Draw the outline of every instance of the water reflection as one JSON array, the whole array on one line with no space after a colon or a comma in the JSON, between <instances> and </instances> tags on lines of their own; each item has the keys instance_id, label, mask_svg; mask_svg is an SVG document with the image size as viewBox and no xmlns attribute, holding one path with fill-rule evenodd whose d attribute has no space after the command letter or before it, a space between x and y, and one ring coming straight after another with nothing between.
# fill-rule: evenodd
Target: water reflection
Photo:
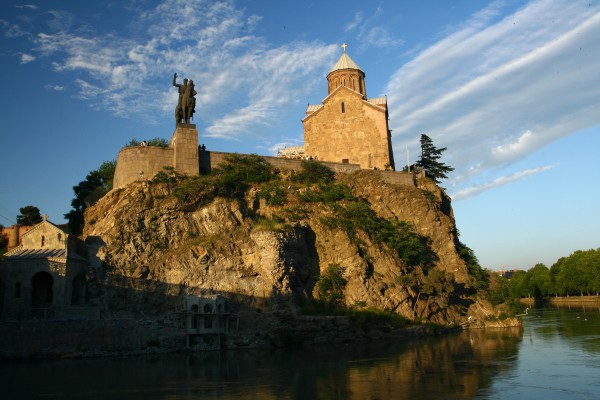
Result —
<instances>
[{"instance_id":1,"label":"water reflection","mask_svg":"<svg viewBox=\"0 0 600 400\"><path fill-rule=\"evenodd\" d=\"M298 349L214 353L87 360L61 360L44 362L9 364L0 366L0 382L4 398L151 399L328 399L471 399L482 389L490 387L493 379L514 369L523 332L519 328L488 331L476 331L409 344L378 343Z\"/></svg>"}]
</instances>

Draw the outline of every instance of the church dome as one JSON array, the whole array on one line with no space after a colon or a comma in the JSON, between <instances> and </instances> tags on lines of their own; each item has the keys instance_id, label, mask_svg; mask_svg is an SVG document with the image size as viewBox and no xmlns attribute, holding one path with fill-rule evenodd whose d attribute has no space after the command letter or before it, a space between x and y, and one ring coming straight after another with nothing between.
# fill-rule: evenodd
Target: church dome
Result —
<instances>
[{"instance_id":1,"label":"church dome","mask_svg":"<svg viewBox=\"0 0 600 400\"><path fill-rule=\"evenodd\" d=\"M365 75L358 65L353 61L347 53L346 50L347 44L342 44L343 53L337 62L327 76L328 84L328 92L329 94L339 86L345 86L361 94L366 97L366 89L364 81Z\"/></svg>"}]
</instances>

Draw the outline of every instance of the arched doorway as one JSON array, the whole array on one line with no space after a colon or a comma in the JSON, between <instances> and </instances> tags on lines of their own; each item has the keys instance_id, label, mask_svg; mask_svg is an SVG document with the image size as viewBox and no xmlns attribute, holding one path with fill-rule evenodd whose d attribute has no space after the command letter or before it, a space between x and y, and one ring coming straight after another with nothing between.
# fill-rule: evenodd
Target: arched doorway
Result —
<instances>
[{"instance_id":1,"label":"arched doorway","mask_svg":"<svg viewBox=\"0 0 600 400\"><path fill-rule=\"evenodd\" d=\"M53 302L53 286L54 280L51 274L47 272L42 271L34 275L32 279L32 308L44 308L52 306Z\"/></svg>"}]
</instances>

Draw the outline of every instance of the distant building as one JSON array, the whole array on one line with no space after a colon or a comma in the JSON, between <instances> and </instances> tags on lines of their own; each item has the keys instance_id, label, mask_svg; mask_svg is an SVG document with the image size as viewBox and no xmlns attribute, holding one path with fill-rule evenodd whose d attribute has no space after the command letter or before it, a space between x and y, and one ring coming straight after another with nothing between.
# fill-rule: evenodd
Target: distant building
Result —
<instances>
[{"instance_id":1,"label":"distant building","mask_svg":"<svg viewBox=\"0 0 600 400\"><path fill-rule=\"evenodd\" d=\"M519 271L522 271L518 269L511 269L509 270L499 270L498 269L497 274L507 279L511 279L514 274Z\"/></svg>"},{"instance_id":2,"label":"distant building","mask_svg":"<svg viewBox=\"0 0 600 400\"><path fill-rule=\"evenodd\" d=\"M85 300L85 285L88 266L87 250L84 242L75 236L68 233L49 221L45 215L43 221L30 229L22 235L22 243L5 253L3 262L0 266L0 308L2 317L22 319L55 317L62 315L65 308L83 304Z\"/></svg>"},{"instance_id":3,"label":"distant building","mask_svg":"<svg viewBox=\"0 0 600 400\"><path fill-rule=\"evenodd\" d=\"M0 233L8 238L7 250L11 250L21 244L22 240L22 236L29 230L35 226L26 226L14 225L10 227L3 227Z\"/></svg>"}]
</instances>

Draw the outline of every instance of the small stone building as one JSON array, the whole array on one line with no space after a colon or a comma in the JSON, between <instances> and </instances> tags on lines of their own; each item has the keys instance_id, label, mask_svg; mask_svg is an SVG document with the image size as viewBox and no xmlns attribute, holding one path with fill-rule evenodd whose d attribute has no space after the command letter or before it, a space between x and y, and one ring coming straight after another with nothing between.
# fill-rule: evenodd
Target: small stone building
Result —
<instances>
[{"instance_id":1,"label":"small stone building","mask_svg":"<svg viewBox=\"0 0 600 400\"><path fill-rule=\"evenodd\" d=\"M59 228L44 216L44 220L22 235L22 244L5 253L4 260L0 266L0 309L2 318L15 318L19 319L60 317L66 308L85 304L86 274L88 270L88 259L86 246L83 241Z\"/></svg>"},{"instance_id":2,"label":"small stone building","mask_svg":"<svg viewBox=\"0 0 600 400\"><path fill-rule=\"evenodd\" d=\"M328 95L321 104L307 106L306 117L302 120L304 129L304 155L322 161L341 163L358 164L364 169L394 169L394 163L390 132L388 125L387 97L368 99L366 93L365 74L347 54L344 46L344 52L327 76L328 84Z\"/></svg>"}]
</instances>

